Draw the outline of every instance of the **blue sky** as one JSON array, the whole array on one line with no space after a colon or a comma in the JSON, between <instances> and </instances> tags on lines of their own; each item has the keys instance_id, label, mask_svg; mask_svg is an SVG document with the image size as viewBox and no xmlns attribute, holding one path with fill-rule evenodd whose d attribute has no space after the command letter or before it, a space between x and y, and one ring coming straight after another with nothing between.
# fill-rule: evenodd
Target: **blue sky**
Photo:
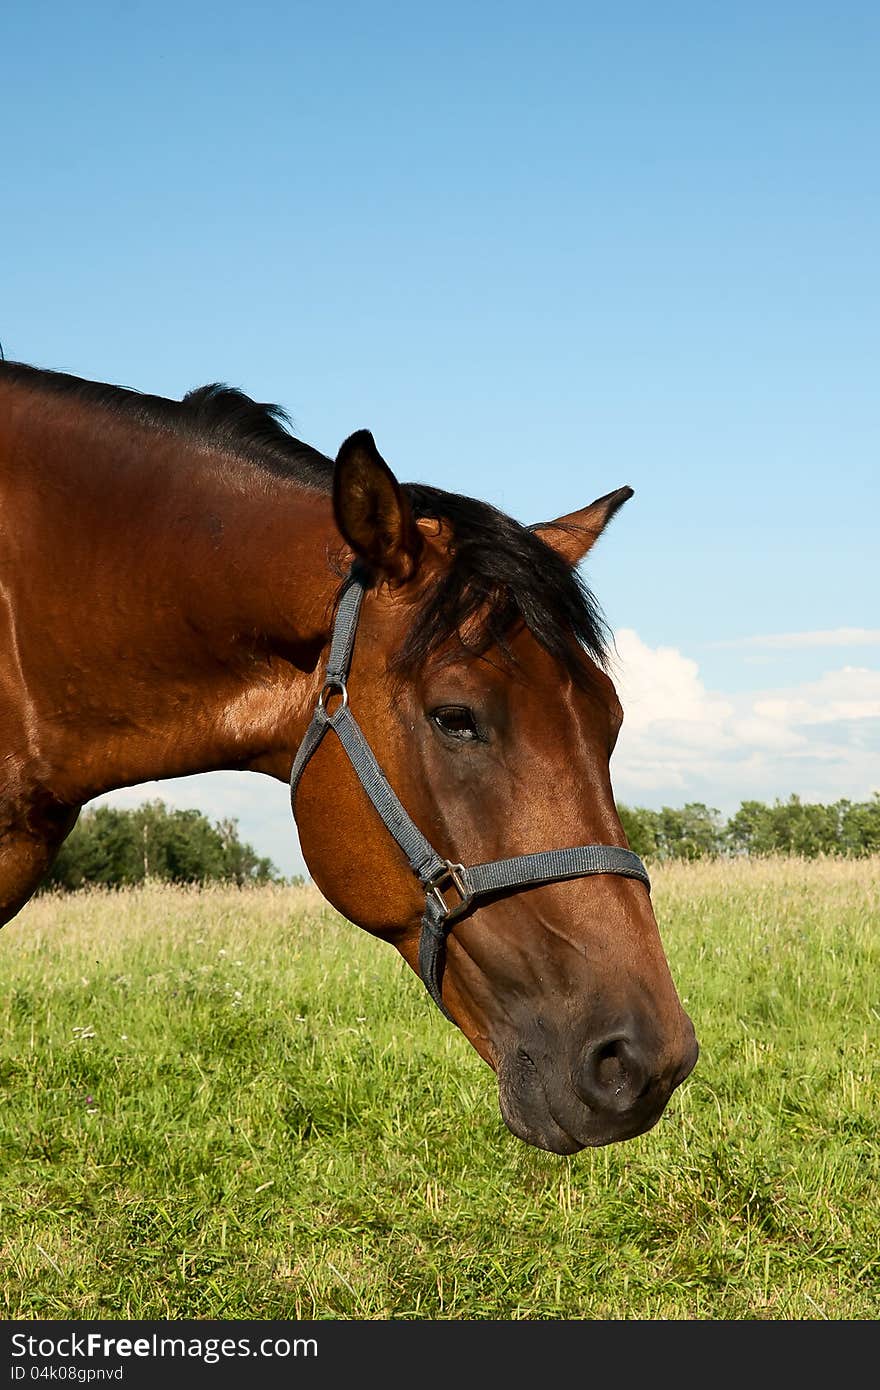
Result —
<instances>
[{"instance_id":1,"label":"blue sky","mask_svg":"<svg viewBox=\"0 0 880 1390\"><path fill-rule=\"evenodd\" d=\"M627 482L636 492L590 559L586 573L618 638L619 678L628 719L612 768L620 799L655 806L700 799L729 813L747 796L866 797L880 785L880 585L877 578L880 342L879 8L871 3L597 4L170 4L19 5L0 17L0 68L4 97L0 194L0 340L8 357L173 396L220 378L289 409L299 436L332 455L351 430L368 426L398 475L485 497L527 523L569 511ZM284 787L259 777L214 775L119 793L123 803L147 794L239 819L243 834L288 873L301 868Z\"/></svg>"}]
</instances>

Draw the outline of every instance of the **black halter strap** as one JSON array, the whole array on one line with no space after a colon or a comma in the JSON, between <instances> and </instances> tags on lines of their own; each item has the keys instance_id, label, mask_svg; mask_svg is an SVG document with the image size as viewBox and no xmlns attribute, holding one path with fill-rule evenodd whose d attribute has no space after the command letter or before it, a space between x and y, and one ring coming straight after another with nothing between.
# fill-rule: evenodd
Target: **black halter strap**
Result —
<instances>
[{"instance_id":1,"label":"black halter strap","mask_svg":"<svg viewBox=\"0 0 880 1390\"><path fill-rule=\"evenodd\" d=\"M419 947L419 973L430 995L445 1016L454 1021L443 1003L441 990L446 938L455 921L467 911L475 899L503 890L520 889L551 882L609 872L641 881L650 892L650 880L642 860L627 848L603 845L587 845L544 851L467 866L444 859L422 835L390 786L349 707L347 685L361 605L367 587L354 570L349 574L339 601L324 681L312 719L293 762L290 785L292 810L295 818L297 789L303 771L328 729L336 734L372 804L407 859L426 894Z\"/></svg>"}]
</instances>

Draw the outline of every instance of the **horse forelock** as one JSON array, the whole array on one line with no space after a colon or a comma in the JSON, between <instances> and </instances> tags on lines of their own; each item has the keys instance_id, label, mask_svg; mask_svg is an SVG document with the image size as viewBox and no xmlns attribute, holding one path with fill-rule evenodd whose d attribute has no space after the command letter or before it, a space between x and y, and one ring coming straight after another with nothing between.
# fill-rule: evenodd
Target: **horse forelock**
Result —
<instances>
[{"instance_id":1,"label":"horse forelock","mask_svg":"<svg viewBox=\"0 0 880 1390\"><path fill-rule=\"evenodd\" d=\"M578 572L530 528L484 501L419 484L406 484L403 489L417 519L429 518L448 523L450 534L450 564L430 586L392 666L401 673L412 672L452 639L458 638L469 650L480 653L496 646L510 658L510 634L521 622L538 642L581 686L590 684L590 669L585 654L603 668L607 667L610 636L597 601Z\"/></svg>"}]
</instances>

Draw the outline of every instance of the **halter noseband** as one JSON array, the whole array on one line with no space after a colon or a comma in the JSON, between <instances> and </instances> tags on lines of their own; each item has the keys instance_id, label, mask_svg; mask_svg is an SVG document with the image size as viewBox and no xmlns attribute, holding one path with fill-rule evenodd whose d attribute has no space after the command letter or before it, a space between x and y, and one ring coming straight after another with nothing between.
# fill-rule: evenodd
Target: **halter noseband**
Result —
<instances>
[{"instance_id":1,"label":"halter noseband","mask_svg":"<svg viewBox=\"0 0 880 1390\"><path fill-rule=\"evenodd\" d=\"M507 889L520 889L551 882L608 872L641 881L650 890L650 880L642 860L634 852L617 846L589 845L544 851L467 866L442 858L420 832L393 791L349 707L347 684L360 610L366 586L353 567L341 592L323 684L312 719L294 759L290 780L291 804L295 818L296 794L302 773L329 728L336 734L372 804L427 893L419 943L419 973L432 999L447 1018L454 1022L442 999L441 988L446 938L453 924L468 910L475 899ZM332 713L327 706L335 698L339 701Z\"/></svg>"}]
</instances>

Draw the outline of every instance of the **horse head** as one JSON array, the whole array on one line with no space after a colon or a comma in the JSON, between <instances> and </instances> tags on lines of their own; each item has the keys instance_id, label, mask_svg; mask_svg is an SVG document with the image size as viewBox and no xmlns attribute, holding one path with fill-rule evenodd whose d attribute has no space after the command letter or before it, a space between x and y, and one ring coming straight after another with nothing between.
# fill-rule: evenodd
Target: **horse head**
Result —
<instances>
[{"instance_id":1,"label":"horse head","mask_svg":"<svg viewBox=\"0 0 880 1390\"><path fill-rule=\"evenodd\" d=\"M480 501L397 481L366 430L345 441L334 464L333 509L342 548L359 585L352 617L337 616L330 667L344 648L344 672L329 670L295 773L295 812L303 854L318 888L346 918L392 943L428 985L438 1003L497 1074L501 1113L511 1131L530 1144L561 1154L631 1138L651 1128L696 1060L698 1044L669 972L644 872L630 851L614 802L609 764L622 719L620 704L606 669L603 623L577 568L631 491L624 487L555 522L528 528ZM490 868L513 860L515 868L493 877ZM422 865L422 843L437 863Z\"/></svg>"}]
</instances>

